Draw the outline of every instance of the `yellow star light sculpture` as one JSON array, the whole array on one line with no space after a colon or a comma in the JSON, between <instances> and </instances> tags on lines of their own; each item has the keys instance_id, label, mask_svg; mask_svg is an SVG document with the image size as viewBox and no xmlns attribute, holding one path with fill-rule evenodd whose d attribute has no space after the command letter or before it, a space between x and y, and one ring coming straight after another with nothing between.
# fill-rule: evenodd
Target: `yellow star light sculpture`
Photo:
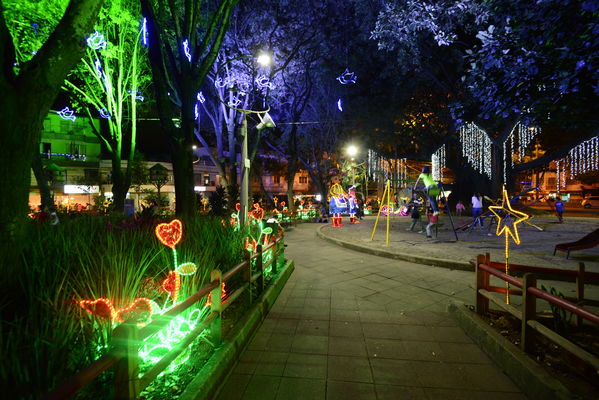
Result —
<instances>
[{"instance_id":1,"label":"yellow star light sculpture","mask_svg":"<svg viewBox=\"0 0 599 400\"><path fill-rule=\"evenodd\" d=\"M489 206L489 210L498 218L498 222L497 226L496 235L500 236L505 233L506 236L510 235L516 244L520 244L521 242L519 236L517 224L521 223L529 218L529 215L519 211L517 211L512 208L505 188L503 188L503 197L501 206ZM503 211L503 215L499 215L502 213Z\"/></svg>"},{"instance_id":2,"label":"yellow star light sculpture","mask_svg":"<svg viewBox=\"0 0 599 400\"><path fill-rule=\"evenodd\" d=\"M496 233L497 236L505 235L505 273L509 275L509 237L511 236L514 242L519 245L521 243L518 231L518 224L528 219L529 215L519 211L513 210L506 190L504 186L502 201L500 206L489 206L489 210L498 218ZM506 303L509 304L509 283L506 281Z\"/></svg>"}]
</instances>

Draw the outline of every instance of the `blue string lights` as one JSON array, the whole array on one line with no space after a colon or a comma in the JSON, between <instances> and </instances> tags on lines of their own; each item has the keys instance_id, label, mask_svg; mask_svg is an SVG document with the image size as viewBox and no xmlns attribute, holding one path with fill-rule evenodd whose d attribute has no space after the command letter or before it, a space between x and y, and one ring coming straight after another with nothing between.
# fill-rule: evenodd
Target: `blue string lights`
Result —
<instances>
[{"instance_id":1,"label":"blue string lights","mask_svg":"<svg viewBox=\"0 0 599 400\"><path fill-rule=\"evenodd\" d=\"M104 38L104 35L100 34L97 30L91 36L86 39L88 46L94 50L98 50L105 49L107 46L107 42Z\"/></svg>"},{"instance_id":2,"label":"blue string lights","mask_svg":"<svg viewBox=\"0 0 599 400\"><path fill-rule=\"evenodd\" d=\"M128 93L133 94L131 93L135 92L135 99L141 101L142 103L145 99L143 95L139 90L135 89L133 90L129 90Z\"/></svg>"},{"instance_id":3,"label":"blue string lights","mask_svg":"<svg viewBox=\"0 0 599 400\"><path fill-rule=\"evenodd\" d=\"M336 78L342 85L353 84L355 84L357 80L357 77L354 72L350 72L348 68L346 68L344 72Z\"/></svg>"},{"instance_id":4,"label":"blue string lights","mask_svg":"<svg viewBox=\"0 0 599 400\"><path fill-rule=\"evenodd\" d=\"M337 101L337 107L340 112L343 112L342 101L342 100L340 97Z\"/></svg>"},{"instance_id":5,"label":"blue string lights","mask_svg":"<svg viewBox=\"0 0 599 400\"><path fill-rule=\"evenodd\" d=\"M142 24L142 36L141 34L142 39L142 43L144 46L148 46L148 37L147 24L147 20L144 16Z\"/></svg>"},{"instance_id":6,"label":"blue string lights","mask_svg":"<svg viewBox=\"0 0 599 400\"><path fill-rule=\"evenodd\" d=\"M183 41L183 47L184 53L187 58L189 62L191 62L192 56L190 50L188 38Z\"/></svg>"},{"instance_id":7,"label":"blue string lights","mask_svg":"<svg viewBox=\"0 0 599 400\"><path fill-rule=\"evenodd\" d=\"M68 107L66 107L59 111L57 111L57 113L62 119L67 120L74 122L76 119L76 117L73 110L72 110Z\"/></svg>"},{"instance_id":8,"label":"blue string lights","mask_svg":"<svg viewBox=\"0 0 599 400\"><path fill-rule=\"evenodd\" d=\"M100 109L98 109L98 111L101 117L105 119L111 119L112 117L110 113L104 108Z\"/></svg>"},{"instance_id":9,"label":"blue string lights","mask_svg":"<svg viewBox=\"0 0 599 400\"><path fill-rule=\"evenodd\" d=\"M264 75L259 75L255 80L256 83L258 87L262 89L267 89L265 88L271 89L271 90L275 88L275 85L270 81L268 77Z\"/></svg>"}]
</instances>

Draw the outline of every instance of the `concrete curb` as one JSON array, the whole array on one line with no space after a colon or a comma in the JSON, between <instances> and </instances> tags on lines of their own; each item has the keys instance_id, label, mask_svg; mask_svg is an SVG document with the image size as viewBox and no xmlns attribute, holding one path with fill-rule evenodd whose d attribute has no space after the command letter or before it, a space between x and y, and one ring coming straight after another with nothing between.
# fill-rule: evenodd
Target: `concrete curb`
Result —
<instances>
[{"instance_id":1,"label":"concrete curb","mask_svg":"<svg viewBox=\"0 0 599 400\"><path fill-rule=\"evenodd\" d=\"M411 254L394 252L386 250L373 248L335 238L328 236L321 231L327 225L323 225L316 229L316 235L320 238L340 246L361 252L378 256L421 264L451 269L469 271L474 271L474 267L467 262L453 261L430 257L417 256Z\"/></svg>"},{"instance_id":2,"label":"concrete curb","mask_svg":"<svg viewBox=\"0 0 599 400\"><path fill-rule=\"evenodd\" d=\"M179 400L197 400L213 398L217 394L221 384L223 383L237 361L239 356L250 340L253 334L259 327L273 305L294 269L294 260L288 260L274 283L262 294L257 302L245 316L235 326L221 346L216 349L213 354L188 385Z\"/></svg>"},{"instance_id":3,"label":"concrete curb","mask_svg":"<svg viewBox=\"0 0 599 400\"><path fill-rule=\"evenodd\" d=\"M529 356L493 329L475 313L466 307L462 302L450 301L446 310L455 318L466 333L514 382L530 399L549 399L572 400L581 398L567 389L562 383L529 358Z\"/></svg>"}]
</instances>

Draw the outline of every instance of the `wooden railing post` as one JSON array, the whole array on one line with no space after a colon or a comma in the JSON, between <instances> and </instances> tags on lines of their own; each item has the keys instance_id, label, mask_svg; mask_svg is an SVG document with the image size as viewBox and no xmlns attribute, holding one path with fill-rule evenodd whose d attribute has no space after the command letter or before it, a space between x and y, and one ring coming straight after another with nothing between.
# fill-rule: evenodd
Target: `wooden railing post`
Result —
<instances>
[{"instance_id":1,"label":"wooden railing post","mask_svg":"<svg viewBox=\"0 0 599 400\"><path fill-rule=\"evenodd\" d=\"M211 271L211 282L218 285L212 290L210 295L211 305L211 312L215 312L219 315L212 321L210 329L212 339L215 345L219 345L222 340L222 322L221 318L222 304L222 274L220 270L215 269Z\"/></svg>"},{"instance_id":2,"label":"wooden railing post","mask_svg":"<svg viewBox=\"0 0 599 400\"><path fill-rule=\"evenodd\" d=\"M139 394L139 370L138 347L137 335L138 329L136 325L131 323L124 323L115 328L113 335L113 342L115 346L124 357L115 364L115 399L120 400L129 400L136 399Z\"/></svg>"},{"instance_id":3,"label":"wooden railing post","mask_svg":"<svg viewBox=\"0 0 599 400\"><path fill-rule=\"evenodd\" d=\"M476 313L481 314L486 313L489 308L489 301L486 297L479 293L479 289L483 289L487 290L489 285L489 274L485 271L479 268L479 265L484 264L487 258L483 255L478 255L476 261Z\"/></svg>"},{"instance_id":4,"label":"wooden railing post","mask_svg":"<svg viewBox=\"0 0 599 400\"><path fill-rule=\"evenodd\" d=\"M576 294L577 304L580 305L584 302L584 294L585 290L584 285L585 279L584 274L585 276L585 265L583 262L579 262L577 269L576 284ZM576 320L577 326L581 326L583 322L583 318L577 315Z\"/></svg>"},{"instance_id":5,"label":"wooden railing post","mask_svg":"<svg viewBox=\"0 0 599 400\"><path fill-rule=\"evenodd\" d=\"M259 289L260 294L264 291L264 282L263 255L263 248L261 244L257 244L257 252L258 256L256 259L256 270L260 273L257 284Z\"/></svg>"},{"instance_id":6,"label":"wooden railing post","mask_svg":"<svg viewBox=\"0 0 599 400\"><path fill-rule=\"evenodd\" d=\"M247 294L248 304L252 304L252 288L251 277L252 273L251 268L251 255L250 251L246 249L245 251L244 249L244 260L247 264L244 270L243 274L244 282L247 283Z\"/></svg>"},{"instance_id":7,"label":"wooden railing post","mask_svg":"<svg viewBox=\"0 0 599 400\"><path fill-rule=\"evenodd\" d=\"M529 353L532 349L532 345L534 338L534 332L527 322L536 319L536 298L533 294L529 293L528 288L537 286L537 277L530 273L526 273L523 278L522 295L522 309L521 332L521 341L520 345L522 350Z\"/></svg>"},{"instance_id":8,"label":"wooden railing post","mask_svg":"<svg viewBox=\"0 0 599 400\"><path fill-rule=\"evenodd\" d=\"M271 248L271 254L272 258L271 269L272 275L275 275L277 272L277 268L278 248L278 243L276 234L274 235L273 236L273 244Z\"/></svg>"}]
</instances>

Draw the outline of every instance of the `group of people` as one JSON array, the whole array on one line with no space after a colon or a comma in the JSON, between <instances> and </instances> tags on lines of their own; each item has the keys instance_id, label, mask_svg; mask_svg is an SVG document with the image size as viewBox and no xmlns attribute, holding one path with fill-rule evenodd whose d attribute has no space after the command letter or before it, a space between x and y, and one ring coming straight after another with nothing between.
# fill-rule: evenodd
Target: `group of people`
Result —
<instances>
[{"instance_id":1,"label":"group of people","mask_svg":"<svg viewBox=\"0 0 599 400\"><path fill-rule=\"evenodd\" d=\"M432 229L435 225L439 223L438 215L438 211L436 212L434 211L432 206L427 207L427 215L428 223L429 224L425 225L421 218L421 214L424 209L424 205L417 196L413 196L412 200L408 204L408 212L411 218L411 223L410 227L405 230L409 231L413 231L417 224L420 223L420 229L417 233L422 233L426 231L427 238L432 238Z\"/></svg>"}]
</instances>

